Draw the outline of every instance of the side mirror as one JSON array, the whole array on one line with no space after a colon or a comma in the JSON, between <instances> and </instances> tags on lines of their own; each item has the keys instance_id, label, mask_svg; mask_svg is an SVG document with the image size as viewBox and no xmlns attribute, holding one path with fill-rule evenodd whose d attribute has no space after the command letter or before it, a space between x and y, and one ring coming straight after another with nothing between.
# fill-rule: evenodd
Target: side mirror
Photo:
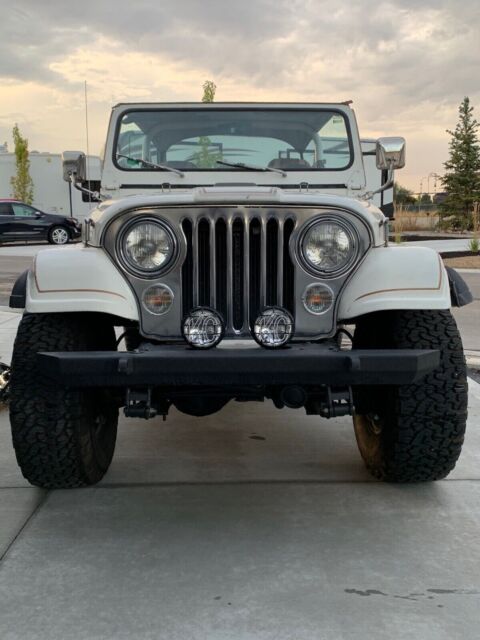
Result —
<instances>
[{"instance_id":1,"label":"side mirror","mask_svg":"<svg viewBox=\"0 0 480 640\"><path fill-rule=\"evenodd\" d=\"M404 138L400 137L382 137L377 140L376 147L376 165L379 170L389 170L400 169L405 166L405 153L406 143Z\"/></svg>"},{"instance_id":2,"label":"side mirror","mask_svg":"<svg viewBox=\"0 0 480 640\"><path fill-rule=\"evenodd\" d=\"M63 178L65 181L70 182L70 175L75 174L77 181L82 182L87 181L86 172L86 157L84 153L80 151L64 151L62 154Z\"/></svg>"},{"instance_id":3,"label":"side mirror","mask_svg":"<svg viewBox=\"0 0 480 640\"><path fill-rule=\"evenodd\" d=\"M34 215L35 218L38 219L39 219L43 217L43 213L42 213L38 211L36 211Z\"/></svg>"}]
</instances>

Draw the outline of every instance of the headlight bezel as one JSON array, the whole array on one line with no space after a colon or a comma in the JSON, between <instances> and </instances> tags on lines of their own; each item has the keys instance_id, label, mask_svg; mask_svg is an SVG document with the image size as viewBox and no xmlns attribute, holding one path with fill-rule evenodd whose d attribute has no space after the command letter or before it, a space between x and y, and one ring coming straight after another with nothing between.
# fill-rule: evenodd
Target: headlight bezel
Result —
<instances>
[{"instance_id":1,"label":"headlight bezel","mask_svg":"<svg viewBox=\"0 0 480 640\"><path fill-rule=\"evenodd\" d=\"M142 279L150 280L155 279L168 273L176 264L179 252L179 246L178 239L170 224L162 218L151 216L140 216L142 217L129 219L121 228L117 236L116 251L119 261L125 270L131 274ZM147 223L155 225L160 228L166 233L170 240L172 248L171 254L166 261L159 268L152 270L143 269L130 260L126 251L126 238L133 228L139 225Z\"/></svg>"},{"instance_id":2,"label":"headlight bezel","mask_svg":"<svg viewBox=\"0 0 480 640\"><path fill-rule=\"evenodd\" d=\"M337 215L320 215L307 222L301 230L298 237L297 248L297 254L300 262L303 267L308 273L316 276L320 276L324 279L331 279L341 277L350 271L357 261L360 253L361 246L359 235L355 226ZM352 248L349 258L346 263L339 268L330 270L317 267L310 262L306 256L304 249L304 244L307 234L311 231L313 227L319 224L327 224L333 223L340 227L348 235Z\"/></svg>"}]
</instances>

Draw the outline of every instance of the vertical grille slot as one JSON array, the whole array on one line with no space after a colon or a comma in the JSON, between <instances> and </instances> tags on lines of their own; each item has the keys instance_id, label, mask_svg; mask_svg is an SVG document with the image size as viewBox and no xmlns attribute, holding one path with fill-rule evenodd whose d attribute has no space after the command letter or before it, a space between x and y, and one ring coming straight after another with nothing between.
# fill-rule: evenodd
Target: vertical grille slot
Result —
<instances>
[{"instance_id":1,"label":"vertical grille slot","mask_svg":"<svg viewBox=\"0 0 480 640\"><path fill-rule=\"evenodd\" d=\"M215 225L215 244L216 266L216 308L223 316L227 320L227 231L226 222L220 218Z\"/></svg>"},{"instance_id":2,"label":"vertical grille slot","mask_svg":"<svg viewBox=\"0 0 480 640\"><path fill-rule=\"evenodd\" d=\"M295 314L294 291L294 266L289 253L289 242L295 225L292 219L286 220L284 225L283 244L283 307L290 311L293 315Z\"/></svg>"},{"instance_id":3,"label":"vertical grille slot","mask_svg":"<svg viewBox=\"0 0 480 640\"><path fill-rule=\"evenodd\" d=\"M271 218L268 222L266 228L266 305L270 306L279 304L277 294L277 278L276 274L278 261L277 257L278 251L278 225L277 220Z\"/></svg>"},{"instance_id":4,"label":"vertical grille slot","mask_svg":"<svg viewBox=\"0 0 480 640\"><path fill-rule=\"evenodd\" d=\"M244 255L244 224L241 219L237 218L233 221L232 230L232 307L233 305L232 314L233 326L235 330L241 330L243 325L243 315L244 295L243 291Z\"/></svg>"},{"instance_id":5,"label":"vertical grille slot","mask_svg":"<svg viewBox=\"0 0 480 640\"><path fill-rule=\"evenodd\" d=\"M261 222L257 219L253 219L250 224L249 233L249 287L250 315L249 322L251 327L258 315L260 310L261 268Z\"/></svg>"},{"instance_id":6,"label":"vertical grille slot","mask_svg":"<svg viewBox=\"0 0 480 640\"><path fill-rule=\"evenodd\" d=\"M204 218L200 220L197 228L198 262L198 267L197 271L198 277L198 296L197 296L199 306L210 306L210 273L211 269L210 262L210 223Z\"/></svg>"},{"instance_id":7,"label":"vertical grille slot","mask_svg":"<svg viewBox=\"0 0 480 640\"><path fill-rule=\"evenodd\" d=\"M193 257L192 234L192 224L190 220L184 220L182 224L182 228L185 235L187 247L187 252L185 260L182 267L182 304L183 316L193 307Z\"/></svg>"}]
</instances>

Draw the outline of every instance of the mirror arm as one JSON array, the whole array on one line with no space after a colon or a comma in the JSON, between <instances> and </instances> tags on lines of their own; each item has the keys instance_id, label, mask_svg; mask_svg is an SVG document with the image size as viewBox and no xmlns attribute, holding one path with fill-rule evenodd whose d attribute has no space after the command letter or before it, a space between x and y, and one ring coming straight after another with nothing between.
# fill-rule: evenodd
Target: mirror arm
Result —
<instances>
[{"instance_id":1,"label":"mirror arm","mask_svg":"<svg viewBox=\"0 0 480 640\"><path fill-rule=\"evenodd\" d=\"M379 188L374 191L369 191L362 195L362 199L369 200L373 198L373 196L386 190L390 188L394 185L394 168L390 168L388 171L387 181Z\"/></svg>"},{"instance_id":2,"label":"mirror arm","mask_svg":"<svg viewBox=\"0 0 480 640\"><path fill-rule=\"evenodd\" d=\"M70 171L69 176L70 182L74 188L81 192L91 196L94 199L99 202L101 202L109 199L108 197L103 195L98 191L94 191L86 188L81 185L76 179L76 174Z\"/></svg>"}]
</instances>

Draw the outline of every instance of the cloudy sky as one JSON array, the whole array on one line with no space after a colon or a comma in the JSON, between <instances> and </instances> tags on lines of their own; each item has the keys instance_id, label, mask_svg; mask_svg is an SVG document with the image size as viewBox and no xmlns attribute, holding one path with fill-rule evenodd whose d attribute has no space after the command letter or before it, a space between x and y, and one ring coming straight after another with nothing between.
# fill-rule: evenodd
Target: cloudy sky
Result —
<instances>
[{"instance_id":1,"label":"cloudy sky","mask_svg":"<svg viewBox=\"0 0 480 640\"><path fill-rule=\"evenodd\" d=\"M104 138L111 104L124 101L193 101L201 99L203 80L212 78L218 86L216 100L315 101L353 100L362 136L405 135L408 145L407 166L398 177L400 181L418 192L421 178L432 172L440 172L447 154L448 137L444 130L455 126L458 106L465 94L470 96L480 121L480 0L341 0L337 2L318 0L87 0L69 3L63 0L0 0L0 141L9 140L14 121L29 138L31 149L56 152L66 149L85 149L84 80L88 82L91 153L99 153Z\"/></svg>"}]
</instances>

